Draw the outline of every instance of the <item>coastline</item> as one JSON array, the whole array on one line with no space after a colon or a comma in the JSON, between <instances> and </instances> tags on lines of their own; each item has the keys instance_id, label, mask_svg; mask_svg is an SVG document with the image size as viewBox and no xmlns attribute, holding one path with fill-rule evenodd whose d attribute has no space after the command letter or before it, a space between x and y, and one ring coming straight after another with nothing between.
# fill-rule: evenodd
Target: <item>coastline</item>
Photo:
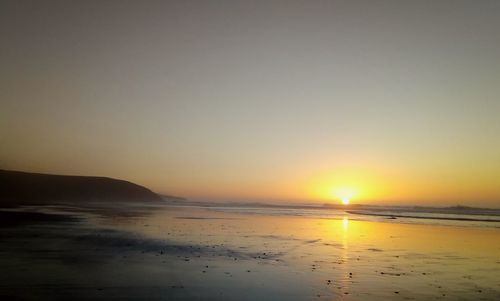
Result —
<instances>
[{"instance_id":1,"label":"coastline","mask_svg":"<svg viewBox=\"0 0 500 301\"><path fill-rule=\"evenodd\" d=\"M477 218L473 217L469 218L465 217L458 217L436 216L432 216L428 215L426 216L422 216L411 214L406 215L399 213L381 213L375 211L371 212L352 210L346 210L347 213L361 215L378 216L382 217L397 218L411 218L415 219L436 220L462 221L490 222L500 223L500 219L495 219Z\"/></svg>"}]
</instances>

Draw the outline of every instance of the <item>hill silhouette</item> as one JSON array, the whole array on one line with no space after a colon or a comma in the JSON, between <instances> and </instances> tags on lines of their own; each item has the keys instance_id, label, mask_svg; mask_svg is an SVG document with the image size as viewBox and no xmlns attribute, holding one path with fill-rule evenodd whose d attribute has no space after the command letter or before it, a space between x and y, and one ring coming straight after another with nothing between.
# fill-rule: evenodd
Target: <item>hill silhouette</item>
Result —
<instances>
[{"instance_id":1,"label":"hill silhouette","mask_svg":"<svg viewBox=\"0 0 500 301\"><path fill-rule=\"evenodd\" d=\"M107 202L159 202L163 200L159 195L144 187L127 181L104 177L78 176L54 175L4 170L0 170L0 206L33 205L43 204L64 203Z\"/></svg>"}]
</instances>

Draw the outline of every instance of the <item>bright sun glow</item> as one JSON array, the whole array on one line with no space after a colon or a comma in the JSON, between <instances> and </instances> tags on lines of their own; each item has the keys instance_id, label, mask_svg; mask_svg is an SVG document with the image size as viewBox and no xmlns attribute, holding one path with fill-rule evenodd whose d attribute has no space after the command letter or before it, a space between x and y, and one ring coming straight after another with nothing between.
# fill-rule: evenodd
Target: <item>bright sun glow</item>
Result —
<instances>
[{"instance_id":1,"label":"bright sun glow","mask_svg":"<svg viewBox=\"0 0 500 301\"><path fill-rule=\"evenodd\" d=\"M336 188L332 189L332 196L340 200L342 204L347 205L350 203L350 199L356 195L356 190L352 188L348 187L338 187L340 188Z\"/></svg>"}]
</instances>

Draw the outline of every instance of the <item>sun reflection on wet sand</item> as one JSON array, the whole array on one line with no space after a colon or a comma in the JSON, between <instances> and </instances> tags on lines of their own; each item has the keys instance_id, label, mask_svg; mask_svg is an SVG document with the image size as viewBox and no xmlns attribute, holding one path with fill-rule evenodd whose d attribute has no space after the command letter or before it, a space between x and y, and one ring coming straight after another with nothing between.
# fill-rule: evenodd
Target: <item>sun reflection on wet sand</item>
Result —
<instances>
[{"instance_id":1,"label":"sun reflection on wet sand","mask_svg":"<svg viewBox=\"0 0 500 301\"><path fill-rule=\"evenodd\" d=\"M182 261L170 266L180 269L171 271L180 279L192 279L193 275L201 275L215 287L237 291L256 284L263 293L271 290L283 293L291 286L297 289L297 299L307 299L307 293L324 297L357 300L396 300L406 297L418 300L427 300L436 296L459 297L469 301L481 296L486 300L496 300L491 296L498 296L497 280L500 276L498 268L499 230L495 228L484 228L413 224L404 224L396 220L366 221L340 211L336 218L321 218L285 215L251 214L246 209L239 213L193 208L171 208L148 217L133 224L120 224L120 228L127 228L195 250L202 247L212 250L215 257L197 253L195 258L188 254L181 257ZM226 275L231 275L231 288L226 285ZM211 289L199 282L195 283L211 292ZM206 272L196 270L197 266L205 267ZM192 267L186 271L182 266ZM267 282L261 284L265 276Z\"/></svg>"},{"instance_id":2,"label":"sun reflection on wet sand","mask_svg":"<svg viewBox=\"0 0 500 301\"><path fill-rule=\"evenodd\" d=\"M347 233L348 228L349 224L349 220L347 216L344 216L342 221L343 225L344 233Z\"/></svg>"},{"instance_id":3,"label":"sun reflection on wet sand","mask_svg":"<svg viewBox=\"0 0 500 301\"><path fill-rule=\"evenodd\" d=\"M347 215L342 218L342 244L341 261L342 263L341 268L343 276L342 279L342 289L344 294L349 292L350 284L352 277L352 272L348 272L349 266L349 247L348 243L349 239L349 219Z\"/></svg>"}]
</instances>

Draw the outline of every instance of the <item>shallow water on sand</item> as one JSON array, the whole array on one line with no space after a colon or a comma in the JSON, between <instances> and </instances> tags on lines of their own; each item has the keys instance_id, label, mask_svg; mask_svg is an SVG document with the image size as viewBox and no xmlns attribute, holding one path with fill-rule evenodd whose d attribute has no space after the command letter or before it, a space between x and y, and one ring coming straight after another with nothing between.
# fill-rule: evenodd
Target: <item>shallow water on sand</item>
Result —
<instances>
[{"instance_id":1,"label":"shallow water on sand","mask_svg":"<svg viewBox=\"0 0 500 301\"><path fill-rule=\"evenodd\" d=\"M354 216L340 211L331 218L319 218L287 215L241 214L229 211L190 207L168 207L149 216L125 221L104 221L110 226L141 233L146 236L186 246L194 250L178 257L175 266L179 270L176 276L184 286L187 295L191 294L190 286L196 287L197 294L213 294L222 292L227 297L239 299L242 293L249 294L248 298L286 299L409 300L447 299L454 300L500 300L500 229L496 228L447 226L437 225L396 223L392 221L359 220ZM195 252L200 247L215 250L212 257L207 257L205 252Z\"/></svg>"},{"instance_id":2,"label":"shallow water on sand","mask_svg":"<svg viewBox=\"0 0 500 301\"><path fill-rule=\"evenodd\" d=\"M0 276L0 297L19 297L29 299L74 299L205 300L500 300L500 228L486 227L409 223L394 220L351 215L342 211L332 211L326 216L269 213L264 209L250 214L236 210L212 208L166 206L125 216L73 208L36 208L41 212L78 212L79 223L74 217L64 224L56 220L6 226L0 229L0 266L3 272Z\"/></svg>"}]
</instances>

